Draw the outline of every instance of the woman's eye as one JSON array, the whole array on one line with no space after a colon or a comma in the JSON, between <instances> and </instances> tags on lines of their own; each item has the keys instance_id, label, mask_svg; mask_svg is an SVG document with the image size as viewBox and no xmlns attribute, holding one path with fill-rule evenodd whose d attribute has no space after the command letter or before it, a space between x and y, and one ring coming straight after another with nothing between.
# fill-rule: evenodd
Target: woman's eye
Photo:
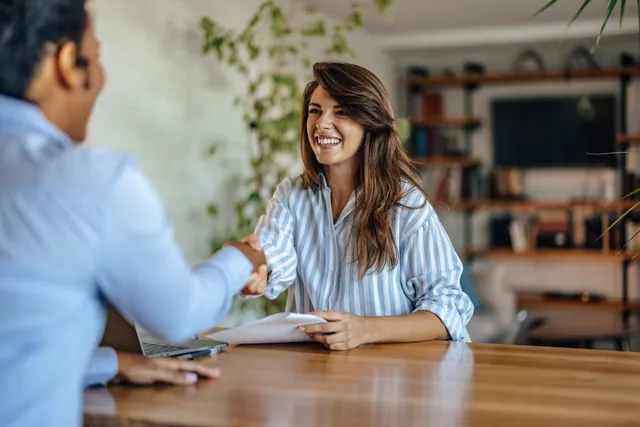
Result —
<instances>
[{"instance_id":1,"label":"woman's eye","mask_svg":"<svg viewBox=\"0 0 640 427\"><path fill-rule=\"evenodd\" d=\"M316 109L313 109L309 110L309 113L312 114L319 114L321 113L320 110Z\"/></svg>"},{"instance_id":2,"label":"woman's eye","mask_svg":"<svg viewBox=\"0 0 640 427\"><path fill-rule=\"evenodd\" d=\"M340 110L339 110L335 112L336 115L340 116L344 116L347 114L344 111Z\"/></svg>"}]
</instances>

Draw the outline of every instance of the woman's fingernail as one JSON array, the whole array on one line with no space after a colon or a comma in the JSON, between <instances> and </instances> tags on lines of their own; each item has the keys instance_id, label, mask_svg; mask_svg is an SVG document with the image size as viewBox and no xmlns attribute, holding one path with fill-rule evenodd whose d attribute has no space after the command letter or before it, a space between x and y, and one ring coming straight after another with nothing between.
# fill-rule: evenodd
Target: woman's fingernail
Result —
<instances>
[{"instance_id":1,"label":"woman's fingernail","mask_svg":"<svg viewBox=\"0 0 640 427\"><path fill-rule=\"evenodd\" d=\"M189 383L193 383L197 382L198 377L197 374L193 373L186 373L185 376L185 381Z\"/></svg>"}]
</instances>

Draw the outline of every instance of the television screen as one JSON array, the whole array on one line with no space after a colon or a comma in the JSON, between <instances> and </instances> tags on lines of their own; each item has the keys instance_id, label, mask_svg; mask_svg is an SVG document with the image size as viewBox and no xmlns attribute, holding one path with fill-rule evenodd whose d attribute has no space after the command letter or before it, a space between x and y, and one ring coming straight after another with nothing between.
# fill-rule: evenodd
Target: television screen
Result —
<instances>
[{"instance_id":1,"label":"television screen","mask_svg":"<svg viewBox=\"0 0 640 427\"><path fill-rule=\"evenodd\" d=\"M498 167L530 168L563 167L615 167L617 163L617 155L596 155L591 153L607 153L616 151L616 95L591 95L517 99L495 99L492 104L492 118L494 149L494 165Z\"/></svg>"}]
</instances>

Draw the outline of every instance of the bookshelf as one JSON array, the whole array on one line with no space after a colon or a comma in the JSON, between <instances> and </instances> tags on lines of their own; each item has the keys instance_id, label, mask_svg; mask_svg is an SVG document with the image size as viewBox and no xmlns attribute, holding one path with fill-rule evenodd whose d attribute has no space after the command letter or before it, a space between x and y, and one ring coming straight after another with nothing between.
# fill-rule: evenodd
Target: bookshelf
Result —
<instances>
[{"instance_id":1,"label":"bookshelf","mask_svg":"<svg viewBox=\"0 0 640 427\"><path fill-rule=\"evenodd\" d=\"M424 117L414 117L412 123L415 128L425 128L459 127L463 133L464 143L464 155L457 158L442 156L416 158L417 164L427 167L448 167L462 172L464 179L478 173L481 163L471 157L472 133L483 125L473 112L473 95L478 88L484 85L500 85L550 82L589 81L611 80L619 82L619 116L617 142L622 151L635 144L640 144L640 134L627 133L627 88L632 78L640 76L640 67L618 67L614 68L578 70L549 70L537 72L513 72L422 77L409 75L405 81L408 93L409 115L416 116L415 99L429 89L432 94L434 89L460 89L463 93L463 111L460 117L445 117L431 114ZM476 199L463 193L456 201L435 203L440 207L461 211L464 223L464 256L471 261L478 258L497 259L577 261L593 262L597 261L620 262L622 272L622 298L620 302L624 307L628 307L628 269L631 262L640 260L640 256L625 250L618 251L603 242L602 249L566 248L543 249L528 246L517 251L509 247L483 248L472 248L472 215L478 211L507 211L525 215L538 213L542 211L562 211L571 216L591 212L620 214L636 206L636 200L622 200L628 191L625 179L626 161L624 155L618 155L618 174L621 193L618 201L613 202L601 200L577 200L573 201ZM619 241L627 242L624 219L619 226Z\"/></svg>"},{"instance_id":2,"label":"bookshelf","mask_svg":"<svg viewBox=\"0 0 640 427\"><path fill-rule=\"evenodd\" d=\"M412 120L412 125L415 127L430 127L434 128L441 127L449 127L472 128L479 127L481 123L479 119L472 117L453 117L431 116L425 116L427 117L417 118Z\"/></svg>"},{"instance_id":3,"label":"bookshelf","mask_svg":"<svg viewBox=\"0 0 640 427\"><path fill-rule=\"evenodd\" d=\"M621 301L608 300L598 301L592 301L588 300L588 295L585 296L586 301L578 300L551 300L543 298L540 294L528 292L523 292L516 295L518 306L527 309L579 309L592 310L615 311L631 310L640 311L640 301L628 301L626 304Z\"/></svg>"},{"instance_id":4,"label":"bookshelf","mask_svg":"<svg viewBox=\"0 0 640 427\"><path fill-rule=\"evenodd\" d=\"M621 67L596 70L552 70L546 71L524 72L491 73L480 75L440 76L426 77L408 77L405 82L411 86L427 86L431 87L440 86L459 86L499 84L556 81L583 80L608 80L635 77L640 77L640 67Z\"/></svg>"},{"instance_id":5,"label":"bookshelf","mask_svg":"<svg viewBox=\"0 0 640 427\"><path fill-rule=\"evenodd\" d=\"M413 159L418 165L420 167L438 167L436 166L445 167L452 167L456 166L461 167L467 167L474 166L479 164L479 160L469 157L463 156L459 157L443 156L429 156L431 157L413 158Z\"/></svg>"},{"instance_id":6,"label":"bookshelf","mask_svg":"<svg viewBox=\"0 0 640 427\"><path fill-rule=\"evenodd\" d=\"M619 134L617 137L617 141L619 145L627 145L640 144L640 134Z\"/></svg>"},{"instance_id":7,"label":"bookshelf","mask_svg":"<svg viewBox=\"0 0 640 427\"><path fill-rule=\"evenodd\" d=\"M596 201L571 201L567 202L557 201L531 200L519 200L515 201L507 200L461 200L450 205L450 207L457 209L490 210L529 211L552 210L594 210L618 212L635 207L638 201L618 201L614 202ZM429 166L429 161L425 163Z\"/></svg>"},{"instance_id":8,"label":"bookshelf","mask_svg":"<svg viewBox=\"0 0 640 427\"><path fill-rule=\"evenodd\" d=\"M567 260L574 260L591 262L601 260L630 260L634 259L636 254L632 254L627 252L620 252L608 250L592 249L533 249L520 252L505 248L486 248L484 249L471 249L466 251L466 255L472 257L504 258L515 259L546 260L554 260L558 259Z\"/></svg>"}]
</instances>

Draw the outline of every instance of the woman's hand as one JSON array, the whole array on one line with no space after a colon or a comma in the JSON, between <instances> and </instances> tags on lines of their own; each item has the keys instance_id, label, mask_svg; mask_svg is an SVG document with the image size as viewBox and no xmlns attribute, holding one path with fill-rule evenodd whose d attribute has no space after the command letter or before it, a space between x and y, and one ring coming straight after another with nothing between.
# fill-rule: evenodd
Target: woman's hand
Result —
<instances>
[{"instance_id":1,"label":"woman's hand","mask_svg":"<svg viewBox=\"0 0 640 427\"><path fill-rule=\"evenodd\" d=\"M261 265L256 272L252 273L248 281L245 286L240 292L243 295L251 295L256 296L265 294L268 276L267 265Z\"/></svg>"},{"instance_id":2,"label":"woman's hand","mask_svg":"<svg viewBox=\"0 0 640 427\"><path fill-rule=\"evenodd\" d=\"M313 324L299 327L299 331L308 335L314 340L323 344L328 348L332 350L348 350L370 342L370 337L371 333L366 318L345 312L325 311L323 312L313 312L308 314L317 316L325 319L328 323Z\"/></svg>"},{"instance_id":3,"label":"woman's hand","mask_svg":"<svg viewBox=\"0 0 640 427\"><path fill-rule=\"evenodd\" d=\"M252 273L249 280L240 293L244 295L262 295L266 290L268 272L266 264L264 264L259 266L256 272ZM258 238L255 234L250 234L241 239L240 242L247 244L254 250L256 251L263 252Z\"/></svg>"}]
</instances>

